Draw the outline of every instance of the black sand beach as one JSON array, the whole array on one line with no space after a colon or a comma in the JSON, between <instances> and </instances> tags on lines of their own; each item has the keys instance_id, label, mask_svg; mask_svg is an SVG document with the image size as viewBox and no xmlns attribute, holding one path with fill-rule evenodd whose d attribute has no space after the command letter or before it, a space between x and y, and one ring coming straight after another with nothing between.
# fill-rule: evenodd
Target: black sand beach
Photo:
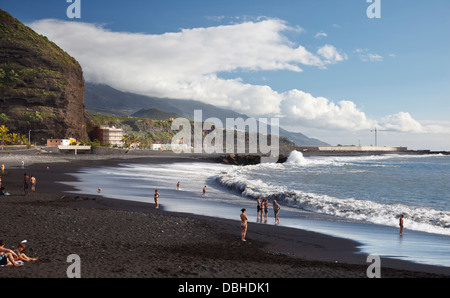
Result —
<instances>
[{"instance_id":1,"label":"black sand beach","mask_svg":"<svg viewBox=\"0 0 450 298\"><path fill-rule=\"evenodd\" d=\"M365 278L367 268L370 264L366 263L367 256L357 253L357 243L312 232L278 226L249 223L247 242L240 242L239 221L220 219L189 214L171 213L154 207L153 198L149 197L149 203L131 202L91 196L78 196L63 194L69 187L53 182L74 179L65 173L76 172L80 167L89 166L114 165L126 158L128 162L145 162L158 163L180 161L185 158L178 156L164 155L148 157L83 155L74 156L57 154L24 155L17 153L10 155L1 152L0 162L7 166L2 178L3 185L11 196L0 196L2 215L0 221L0 238L6 241L6 248L15 248L18 242L26 239L28 245L24 253L32 257L39 257L39 261L26 263L21 267L10 267L0 268L0 277L67 278L67 257L72 254L80 255L81 262L81 277L86 278L332 278ZM382 258L381 278L413 278L450 277L450 269ZM37 191L25 198L22 188L24 172L37 177ZM20 168L21 160L25 160L25 169Z\"/></svg>"}]
</instances>

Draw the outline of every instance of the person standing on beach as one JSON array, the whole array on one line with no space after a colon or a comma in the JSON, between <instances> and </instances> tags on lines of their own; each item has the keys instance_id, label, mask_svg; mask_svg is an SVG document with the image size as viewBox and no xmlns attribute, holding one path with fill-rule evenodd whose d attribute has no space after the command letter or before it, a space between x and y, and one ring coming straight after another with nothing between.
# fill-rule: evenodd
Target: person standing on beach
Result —
<instances>
[{"instance_id":1,"label":"person standing on beach","mask_svg":"<svg viewBox=\"0 0 450 298\"><path fill-rule=\"evenodd\" d=\"M404 225L404 214L402 214L399 220L400 232L400 234L398 235L402 236Z\"/></svg>"},{"instance_id":2,"label":"person standing on beach","mask_svg":"<svg viewBox=\"0 0 450 298\"><path fill-rule=\"evenodd\" d=\"M206 195L206 184L203 188L203 195Z\"/></svg>"},{"instance_id":3,"label":"person standing on beach","mask_svg":"<svg viewBox=\"0 0 450 298\"><path fill-rule=\"evenodd\" d=\"M156 205L156 208L159 208L158 200L160 196L160 195L157 189L155 189L154 197L154 201Z\"/></svg>"},{"instance_id":4,"label":"person standing on beach","mask_svg":"<svg viewBox=\"0 0 450 298\"><path fill-rule=\"evenodd\" d=\"M25 194L26 198L28 196L29 188L29 177L25 172L24 175L24 180L23 187Z\"/></svg>"},{"instance_id":5,"label":"person standing on beach","mask_svg":"<svg viewBox=\"0 0 450 298\"><path fill-rule=\"evenodd\" d=\"M259 196L258 195L257 202L257 221L262 221L262 214L261 199L260 201L261 197Z\"/></svg>"},{"instance_id":6,"label":"person standing on beach","mask_svg":"<svg viewBox=\"0 0 450 298\"><path fill-rule=\"evenodd\" d=\"M245 240L247 229L247 224L248 218L246 214L246 209L244 208L240 210L242 213L240 214L241 224L240 223L241 229L241 241L247 241Z\"/></svg>"},{"instance_id":7,"label":"person standing on beach","mask_svg":"<svg viewBox=\"0 0 450 298\"><path fill-rule=\"evenodd\" d=\"M177 186L177 190L180 190L180 182L178 180Z\"/></svg>"},{"instance_id":8,"label":"person standing on beach","mask_svg":"<svg viewBox=\"0 0 450 298\"><path fill-rule=\"evenodd\" d=\"M35 192L36 188L36 179L32 174L30 179L31 187L31 191L34 192Z\"/></svg>"},{"instance_id":9,"label":"person standing on beach","mask_svg":"<svg viewBox=\"0 0 450 298\"><path fill-rule=\"evenodd\" d=\"M281 208L281 207L277 202L275 199L273 202L273 207L275 219L275 224L279 224L280 222L278 215Z\"/></svg>"},{"instance_id":10,"label":"person standing on beach","mask_svg":"<svg viewBox=\"0 0 450 298\"><path fill-rule=\"evenodd\" d=\"M262 205L263 203L264 211L264 223L267 223L268 217L268 210L269 206L268 199L264 199Z\"/></svg>"}]
</instances>

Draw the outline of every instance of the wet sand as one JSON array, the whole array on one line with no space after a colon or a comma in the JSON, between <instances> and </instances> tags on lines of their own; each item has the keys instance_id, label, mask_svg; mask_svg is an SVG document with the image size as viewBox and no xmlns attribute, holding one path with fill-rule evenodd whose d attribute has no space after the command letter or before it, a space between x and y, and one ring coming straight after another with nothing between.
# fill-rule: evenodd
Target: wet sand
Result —
<instances>
[{"instance_id":1,"label":"wet sand","mask_svg":"<svg viewBox=\"0 0 450 298\"><path fill-rule=\"evenodd\" d=\"M158 155L150 157L81 155L75 156L56 154L24 155L13 153L13 155L0 154L0 163L5 163L6 171L2 178L3 185L11 195L1 197L0 238L5 239L7 248L13 248L22 240L26 239L28 243L25 253L32 257L39 257L38 261L16 268L0 268L0 277L67 278L67 257L72 254L80 255L81 262L81 277L86 278L254 278L367 278L367 256L357 253L357 243L316 233L286 227L249 223L247 241L241 243L239 221L169 212L155 208L152 197L148 203L124 201L93 196L81 196L67 195L68 186L53 182L74 179L64 173L75 172L81 167L89 166L114 165L126 158L128 162L160 163L186 160L182 156ZM449 268L416 264L408 262L382 259L381 277L439 277L450 276ZM37 177L37 191L27 197L23 196L22 184L24 172ZM23 159L25 163L25 169L19 168Z\"/></svg>"}]
</instances>

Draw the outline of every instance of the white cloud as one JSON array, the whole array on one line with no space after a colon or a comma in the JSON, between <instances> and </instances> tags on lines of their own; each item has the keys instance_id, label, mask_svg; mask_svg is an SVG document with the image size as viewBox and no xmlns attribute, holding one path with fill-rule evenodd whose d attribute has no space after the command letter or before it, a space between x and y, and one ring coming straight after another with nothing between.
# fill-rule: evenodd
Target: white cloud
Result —
<instances>
[{"instance_id":1,"label":"white cloud","mask_svg":"<svg viewBox=\"0 0 450 298\"><path fill-rule=\"evenodd\" d=\"M323 37L327 37L327 34L325 32L321 31L317 33L316 33L314 37L318 39L322 38Z\"/></svg>"},{"instance_id":2,"label":"white cloud","mask_svg":"<svg viewBox=\"0 0 450 298\"><path fill-rule=\"evenodd\" d=\"M292 125L297 124L310 127L323 128L339 130L352 130L369 129L375 125L375 121L367 119L366 115L358 109L354 103L350 101L342 101L336 104L323 97L315 97L309 93L297 90L292 90L283 94L283 100L281 104L282 113L286 117L284 122L288 125Z\"/></svg>"},{"instance_id":3,"label":"white cloud","mask_svg":"<svg viewBox=\"0 0 450 298\"><path fill-rule=\"evenodd\" d=\"M160 34L146 34L109 31L100 25L54 20L40 20L29 25L37 32L45 35L77 59L82 66L86 81L107 84L120 90L153 96L173 98L192 99L227 108L256 117L282 115L281 124L285 125L351 131L372 129L376 126L399 131L444 131L439 123L423 125L404 112L385 117L379 122L369 119L352 101L342 101L335 103L323 97L317 97L295 89L281 93L268 86L247 84L238 78L232 79L222 79L217 74L221 72L273 70L303 71L303 66L324 68L328 65L338 63L347 59L347 55L328 44L322 46L314 53L288 39L282 32L291 31L302 32L301 27L290 27L282 20L265 18L258 21L248 21L243 23L204 28L184 29L179 32ZM358 54L364 55L371 59L367 50L358 50ZM374 61L381 58L373 56Z\"/></svg>"},{"instance_id":4,"label":"white cloud","mask_svg":"<svg viewBox=\"0 0 450 298\"><path fill-rule=\"evenodd\" d=\"M120 32L112 32L99 25L77 22L70 22L50 19L33 22L30 26L38 32L47 36L77 59L82 65L86 81L108 84L118 89L154 96L194 99L225 107L232 108L241 112L257 114L265 114L277 112L281 97L269 87L244 84L238 79L225 80L218 77L216 73L243 70L251 71L268 70L285 70L301 72L303 66L323 67L327 64L343 61L340 55L333 46L326 46L318 52L327 59L324 59L300 45L296 45L282 34L286 31L302 31L300 27L290 27L282 20L265 18L260 21L204 28L184 29L179 32L156 35Z\"/></svg>"},{"instance_id":5,"label":"white cloud","mask_svg":"<svg viewBox=\"0 0 450 298\"><path fill-rule=\"evenodd\" d=\"M358 55L361 61L366 62L382 62L384 58L384 57L378 54L370 53L368 49L356 49L355 51Z\"/></svg>"},{"instance_id":6,"label":"white cloud","mask_svg":"<svg viewBox=\"0 0 450 298\"><path fill-rule=\"evenodd\" d=\"M339 52L335 47L327 44L327 45L322 46L317 52L318 56L319 55L326 59L323 61L327 64L334 64L340 62L341 62L347 59L347 55L344 53Z\"/></svg>"},{"instance_id":7,"label":"white cloud","mask_svg":"<svg viewBox=\"0 0 450 298\"><path fill-rule=\"evenodd\" d=\"M403 132L413 132L420 133L425 132L425 128L407 112L399 112L399 113L392 115L387 116L382 118L379 124L383 129L387 130L391 130Z\"/></svg>"}]
</instances>

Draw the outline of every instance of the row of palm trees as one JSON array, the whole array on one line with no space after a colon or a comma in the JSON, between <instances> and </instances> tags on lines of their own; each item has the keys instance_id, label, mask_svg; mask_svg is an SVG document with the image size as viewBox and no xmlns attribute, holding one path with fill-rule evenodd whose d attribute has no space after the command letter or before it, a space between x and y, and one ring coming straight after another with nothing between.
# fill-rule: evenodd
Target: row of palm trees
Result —
<instances>
[{"instance_id":1,"label":"row of palm trees","mask_svg":"<svg viewBox=\"0 0 450 298\"><path fill-rule=\"evenodd\" d=\"M5 125L1 125L0 128L0 141L2 146L7 145L21 145L28 144L29 141L26 135L24 134L21 135L16 133L9 133L8 134L9 130Z\"/></svg>"}]
</instances>

